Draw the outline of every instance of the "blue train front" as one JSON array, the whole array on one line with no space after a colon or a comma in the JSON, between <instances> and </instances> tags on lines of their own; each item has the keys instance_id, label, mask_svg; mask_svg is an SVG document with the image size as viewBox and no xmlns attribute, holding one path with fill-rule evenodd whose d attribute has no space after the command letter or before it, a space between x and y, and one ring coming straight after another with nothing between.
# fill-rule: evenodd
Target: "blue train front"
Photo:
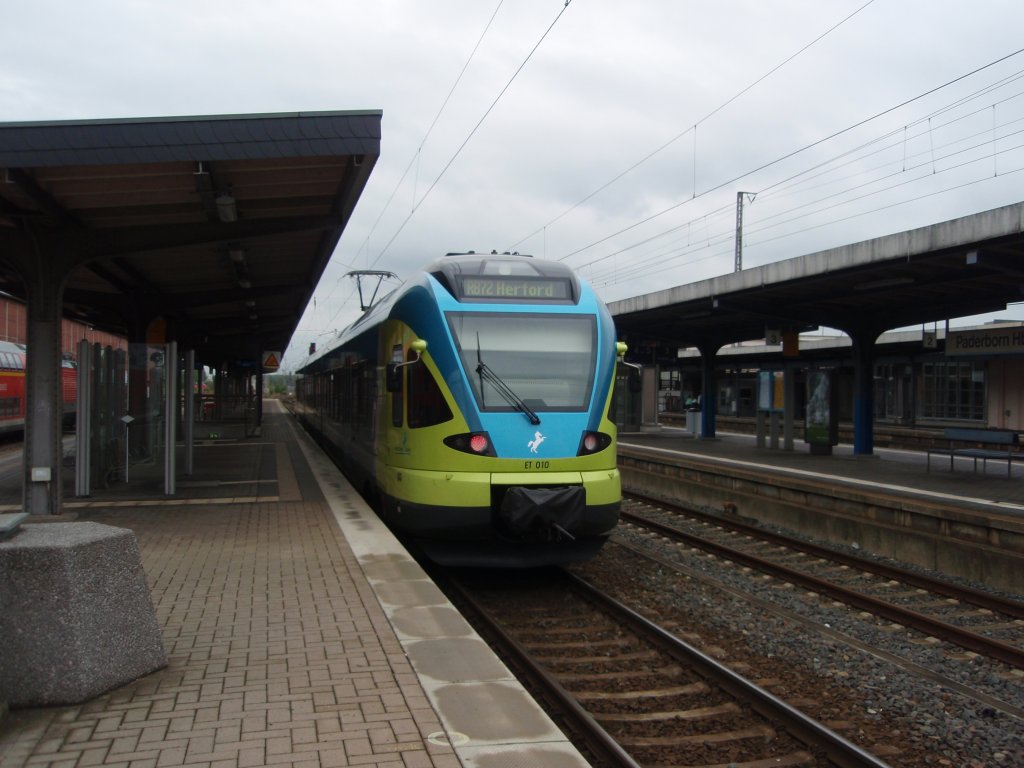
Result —
<instances>
[{"instance_id":1,"label":"blue train front","mask_svg":"<svg viewBox=\"0 0 1024 768\"><path fill-rule=\"evenodd\" d=\"M591 289L563 265L515 255L478 255L470 253L442 258L368 312L340 337L340 344L300 371L299 414L336 455L354 483L373 499L384 521L442 564L528 566L585 559L597 552L617 522L621 495L615 448L615 427L608 417L618 351L610 315Z\"/></svg>"}]
</instances>

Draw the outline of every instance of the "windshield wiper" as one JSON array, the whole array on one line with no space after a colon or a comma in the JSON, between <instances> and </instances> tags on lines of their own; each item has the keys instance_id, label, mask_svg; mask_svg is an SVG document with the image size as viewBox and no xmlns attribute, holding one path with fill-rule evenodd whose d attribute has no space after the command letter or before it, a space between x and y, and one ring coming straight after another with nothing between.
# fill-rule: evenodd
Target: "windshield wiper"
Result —
<instances>
[{"instance_id":1,"label":"windshield wiper","mask_svg":"<svg viewBox=\"0 0 1024 768\"><path fill-rule=\"evenodd\" d=\"M483 362L480 351L479 334L477 340L477 352L478 364L475 369L481 380L481 395L482 399L484 389L483 382L487 382L512 406L523 413L533 425L539 425L541 421L538 415L506 384Z\"/></svg>"}]
</instances>

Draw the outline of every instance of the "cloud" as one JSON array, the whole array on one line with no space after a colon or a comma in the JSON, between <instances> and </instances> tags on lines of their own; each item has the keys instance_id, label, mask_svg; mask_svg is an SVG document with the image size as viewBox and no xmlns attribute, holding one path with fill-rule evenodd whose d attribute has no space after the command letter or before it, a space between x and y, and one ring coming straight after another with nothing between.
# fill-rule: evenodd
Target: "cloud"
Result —
<instances>
[{"instance_id":1,"label":"cloud","mask_svg":"<svg viewBox=\"0 0 1024 768\"><path fill-rule=\"evenodd\" d=\"M745 263L755 265L1020 201L1022 98L1015 96L1024 56L1018 56L846 132L852 126L1017 50L1024 9L1016 0L971 4L929 0L864 4L863 0L712 3L533 0L481 3L454 0L198 2L99 0L86 4L39 0L5 8L5 47L0 52L0 110L8 121L351 109L383 109L382 154L294 343L299 350L359 314L343 272L369 264L404 275L448 250L516 247L579 267L609 300L732 270L736 192L759 192L748 208ZM873 143L889 135L884 153Z\"/></svg>"}]
</instances>

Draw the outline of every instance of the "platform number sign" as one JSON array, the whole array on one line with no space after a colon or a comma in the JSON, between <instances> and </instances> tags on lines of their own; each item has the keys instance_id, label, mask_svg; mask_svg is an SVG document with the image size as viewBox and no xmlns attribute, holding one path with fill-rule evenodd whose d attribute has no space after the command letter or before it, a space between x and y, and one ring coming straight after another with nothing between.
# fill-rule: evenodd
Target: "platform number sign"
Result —
<instances>
[{"instance_id":1,"label":"platform number sign","mask_svg":"<svg viewBox=\"0 0 1024 768\"><path fill-rule=\"evenodd\" d=\"M281 353L278 351L264 351L262 357L262 367L264 371L275 372L280 368Z\"/></svg>"}]
</instances>

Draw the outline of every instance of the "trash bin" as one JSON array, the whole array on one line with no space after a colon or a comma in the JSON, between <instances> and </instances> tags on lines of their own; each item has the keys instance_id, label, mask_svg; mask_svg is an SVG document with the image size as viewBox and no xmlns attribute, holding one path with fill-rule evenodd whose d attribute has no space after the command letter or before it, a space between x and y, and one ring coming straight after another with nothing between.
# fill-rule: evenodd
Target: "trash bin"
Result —
<instances>
[{"instance_id":1,"label":"trash bin","mask_svg":"<svg viewBox=\"0 0 1024 768\"><path fill-rule=\"evenodd\" d=\"M686 431L695 436L700 435L700 427L701 415L700 411L690 410L686 412Z\"/></svg>"}]
</instances>

